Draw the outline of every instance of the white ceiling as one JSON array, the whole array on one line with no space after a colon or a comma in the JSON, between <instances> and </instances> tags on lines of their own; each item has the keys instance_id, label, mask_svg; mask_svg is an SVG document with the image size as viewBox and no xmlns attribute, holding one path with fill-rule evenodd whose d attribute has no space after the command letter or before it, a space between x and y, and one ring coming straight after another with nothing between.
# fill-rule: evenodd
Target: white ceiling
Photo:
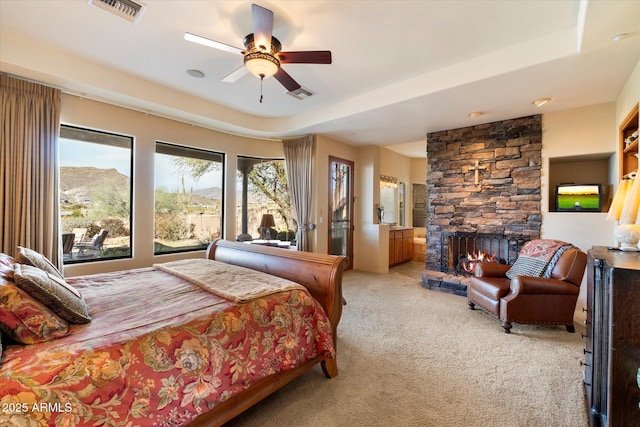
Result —
<instances>
[{"instance_id":1,"label":"white ceiling","mask_svg":"<svg viewBox=\"0 0 640 427\"><path fill-rule=\"evenodd\" d=\"M232 84L220 80L243 64L241 56L184 41L185 31L241 48L243 36L252 32L251 2L235 1L143 0L147 7L135 25L89 4L88 0L0 0L0 70L55 85L73 93L237 134L266 138L280 138L314 132L354 145L381 145L414 157L424 157L426 133L511 118L615 101L640 57L640 1L511 0L497 1L258 1L259 5L275 12L273 34L281 41L284 51L309 50L332 50L332 65L284 64L283 68L302 86L316 94L301 101L287 95L285 90L273 77L264 81L264 102L259 104L260 80L249 74ZM206 76L198 80L186 74L186 69L200 69ZM547 96L553 100L539 109L530 101ZM627 38L614 43L612 36L627 32ZM469 112L484 111L481 117L469 118Z\"/></svg>"}]
</instances>

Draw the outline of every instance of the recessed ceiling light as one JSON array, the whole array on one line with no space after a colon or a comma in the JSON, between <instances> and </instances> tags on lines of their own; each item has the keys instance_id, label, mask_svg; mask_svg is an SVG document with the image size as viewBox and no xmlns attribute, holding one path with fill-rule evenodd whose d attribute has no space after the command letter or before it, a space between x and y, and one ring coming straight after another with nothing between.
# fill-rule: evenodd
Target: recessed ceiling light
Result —
<instances>
[{"instance_id":1,"label":"recessed ceiling light","mask_svg":"<svg viewBox=\"0 0 640 427\"><path fill-rule=\"evenodd\" d=\"M477 112L472 112L468 114L468 116L473 118L478 117L484 114L484 113L480 111L475 111Z\"/></svg>"},{"instance_id":2,"label":"recessed ceiling light","mask_svg":"<svg viewBox=\"0 0 640 427\"><path fill-rule=\"evenodd\" d=\"M626 33L621 33L612 37L612 40L615 42L621 41L622 40L628 36L628 34Z\"/></svg>"},{"instance_id":3,"label":"recessed ceiling light","mask_svg":"<svg viewBox=\"0 0 640 427\"><path fill-rule=\"evenodd\" d=\"M551 98L540 98L533 101L532 100L532 104L536 106L536 107L540 107L551 101Z\"/></svg>"},{"instance_id":4,"label":"recessed ceiling light","mask_svg":"<svg viewBox=\"0 0 640 427\"><path fill-rule=\"evenodd\" d=\"M191 69L187 70L187 74L188 74L193 77L198 78L203 78L205 75L202 71L194 69Z\"/></svg>"}]
</instances>

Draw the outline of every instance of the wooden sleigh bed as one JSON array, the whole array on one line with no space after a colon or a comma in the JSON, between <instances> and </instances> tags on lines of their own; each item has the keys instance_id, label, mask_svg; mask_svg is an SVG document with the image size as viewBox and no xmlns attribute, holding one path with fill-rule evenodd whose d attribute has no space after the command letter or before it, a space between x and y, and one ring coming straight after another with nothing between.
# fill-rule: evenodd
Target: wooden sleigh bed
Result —
<instances>
[{"instance_id":1,"label":"wooden sleigh bed","mask_svg":"<svg viewBox=\"0 0 640 427\"><path fill-rule=\"evenodd\" d=\"M66 281L85 298L92 320L85 324L69 324L68 333L56 339L27 345L6 342L0 361L0 423L77 426L92 425L118 426L133 425L160 425L219 426L319 364L328 378L337 376L336 337L343 304L341 287L345 258L220 240L215 240L208 248L206 258L213 261L195 260L162 264L148 268L70 278ZM201 276L218 276L226 281L239 277L241 283L275 282L285 278L307 289L287 288L237 302L212 294L197 280L167 273L167 269L192 268L184 264L205 264ZM2 286L12 286L8 278ZM257 277L258 271L269 275Z\"/></svg>"}]
</instances>

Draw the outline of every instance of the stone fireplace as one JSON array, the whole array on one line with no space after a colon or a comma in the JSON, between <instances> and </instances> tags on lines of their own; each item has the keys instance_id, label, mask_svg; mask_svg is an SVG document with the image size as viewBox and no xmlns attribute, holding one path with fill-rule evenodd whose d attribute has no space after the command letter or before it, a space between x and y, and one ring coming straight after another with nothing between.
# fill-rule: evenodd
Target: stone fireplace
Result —
<instances>
[{"instance_id":1,"label":"stone fireplace","mask_svg":"<svg viewBox=\"0 0 640 427\"><path fill-rule=\"evenodd\" d=\"M495 254L501 262L511 263L516 259L513 253L524 241L540 237L541 221L541 150L542 146L541 115L536 115L452 130L431 133L427 134L427 158L428 162L427 183L427 228L426 269L423 275L423 285L428 288L441 288L439 284L450 282L455 285L449 292L466 295L466 272L460 270L459 260L469 252L467 247L458 248L465 254L454 253L451 245L442 244L453 235L465 236L461 244L466 245L478 235L492 236L514 244L506 252ZM451 267L452 257L456 258L455 267Z\"/></svg>"}]
</instances>

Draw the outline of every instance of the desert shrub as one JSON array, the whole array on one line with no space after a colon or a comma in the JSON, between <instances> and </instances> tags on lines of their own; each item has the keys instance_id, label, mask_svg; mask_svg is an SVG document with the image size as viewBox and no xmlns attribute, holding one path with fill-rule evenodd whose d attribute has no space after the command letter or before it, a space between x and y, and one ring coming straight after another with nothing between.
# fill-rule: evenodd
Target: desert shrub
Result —
<instances>
[{"instance_id":1,"label":"desert shrub","mask_svg":"<svg viewBox=\"0 0 640 427\"><path fill-rule=\"evenodd\" d=\"M155 230L154 235L156 239L168 240L173 241L181 239L190 232L184 217L182 215L171 212L155 213Z\"/></svg>"},{"instance_id":2,"label":"desert shrub","mask_svg":"<svg viewBox=\"0 0 640 427\"><path fill-rule=\"evenodd\" d=\"M121 219L111 218L100 221L101 225L101 228L106 229L109 231L108 237L112 237L129 236L129 230Z\"/></svg>"},{"instance_id":3,"label":"desert shrub","mask_svg":"<svg viewBox=\"0 0 640 427\"><path fill-rule=\"evenodd\" d=\"M283 241L291 241L296 239L296 233L292 230L288 230L286 231L279 231L277 235L277 239Z\"/></svg>"},{"instance_id":4,"label":"desert shrub","mask_svg":"<svg viewBox=\"0 0 640 427\"><path fill-rule=\"evenodd\" d=\"M93 222L86 226L87 231L85 235L85 238L91 238L99 233L103 227L102 227L98 224Z\"/></svg>"},{"instance_id":5,"label":"desert shrub","mask_svg":"<svg viewBox=\"0 0 640 427\"><path fill-rule=\"evenodd\" d=\"M62 224L61 228L63 233L72 233L74 228L89 228L93 222L92 219L67 216L63 217L61 222Z\"/></svg>"}]
</instances>

